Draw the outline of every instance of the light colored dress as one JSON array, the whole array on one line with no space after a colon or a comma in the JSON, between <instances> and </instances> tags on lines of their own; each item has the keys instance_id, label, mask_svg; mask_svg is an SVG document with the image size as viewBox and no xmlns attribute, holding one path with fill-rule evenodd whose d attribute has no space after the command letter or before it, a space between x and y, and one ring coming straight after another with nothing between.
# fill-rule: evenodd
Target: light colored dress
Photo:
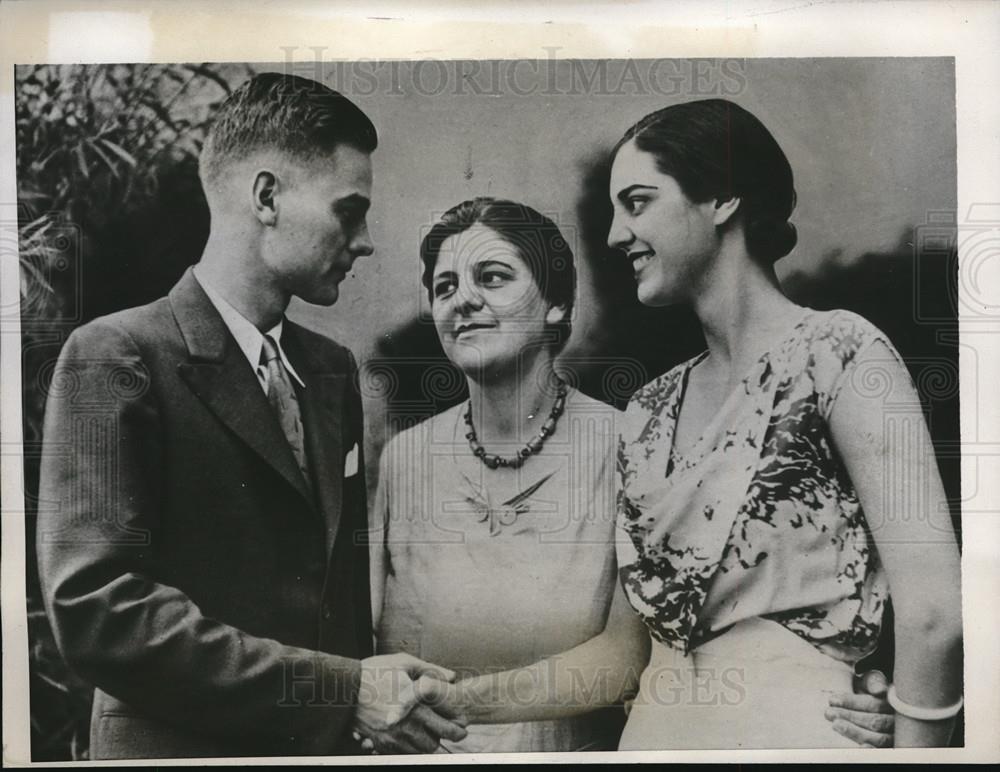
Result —
<instances>
[{"instance_id":1,"label":"light colored dress","mask_svg":"<svg viewBox=\"0 0 1000 772\"><path fill-rule=\"evenodd\" d=\"M619 457L621 481L618 556L624 591L652 634L653 653L621 742L621 748L837 747L853 745L834 731L823 715L830 691L850 691L854 663L875 648L888 591L886 578L854 488L832 443L828 420L841 388L874 388L853 378L856 358L878 340L891 347L883 334L862 318L846 311L808 312L792 331L759 359L685 458L673 452L673 434L691 368L705 357L705 353L677 367L638 391L627 408Z\"/></svg>"},{"instance_id":2,"label":"light colored dress","mask_svg":"<svg viewBox=\"0 0 1000 772\"><path fill-rule=\"evenodd\" d=\"M469 676L527 665L571 648L603 631L616 578L613 546L616 504L614 465L618 411L571 389L563 416L539 455L530 457L519 470L490 470L471 454L464 421L465 403L396 435L384 448L373 520L383 540L373 551L373 591L382 610L376 631L379 653L406 652ZM615 748L624 715L620 708L553 721L471 726L465 741L445 744L452 753L596 750ZM506 449L489 447L489 451L511 456L517 446Z\"/></svg>"}]
</instances>

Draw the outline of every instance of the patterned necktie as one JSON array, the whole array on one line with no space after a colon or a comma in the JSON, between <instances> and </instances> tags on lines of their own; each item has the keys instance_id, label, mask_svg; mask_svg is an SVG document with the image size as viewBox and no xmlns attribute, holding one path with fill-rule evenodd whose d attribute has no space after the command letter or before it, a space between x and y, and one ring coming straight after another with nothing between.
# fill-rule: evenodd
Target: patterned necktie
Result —
<instances>
[{"instance_id":1,"label":"patterned necktie","mask_svg":"<svg viewBox=\"0 0 1000 772\"><path fill-rule=\"evenodd\" d=\"M262 364L266 367L268 387L267 397L278 418L282 429L288 441L298 465L308 486L310 482L304 444L304 434L297 396L289 375L280 357L276 343L270 335L265 335L261 354Z\"/></svg>"}]
</instances>

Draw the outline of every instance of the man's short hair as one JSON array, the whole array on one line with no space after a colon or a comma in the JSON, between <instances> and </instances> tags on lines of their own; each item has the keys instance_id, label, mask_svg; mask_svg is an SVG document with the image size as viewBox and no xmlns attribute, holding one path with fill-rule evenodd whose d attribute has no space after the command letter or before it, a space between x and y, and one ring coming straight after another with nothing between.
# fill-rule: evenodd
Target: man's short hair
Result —
<instances>
[{"instance_id":1,"label":"man's short hair","mask_svg":"<svg viewBox=\"0 0 1000 772\"><path fill-rule=\"evenodd\" d=\"M318 82L294 75L278 73L264 73L253 77L231 93L219 108L200 155L199 172L204 183L217 179L225 165L232 160L244 158L255 151L274 148L306 161L320 154L328 154L341 144L346 144L369 154L377 147L377 135L374 125L361 109L340 93Z\"/></svg>"}]
</instances>

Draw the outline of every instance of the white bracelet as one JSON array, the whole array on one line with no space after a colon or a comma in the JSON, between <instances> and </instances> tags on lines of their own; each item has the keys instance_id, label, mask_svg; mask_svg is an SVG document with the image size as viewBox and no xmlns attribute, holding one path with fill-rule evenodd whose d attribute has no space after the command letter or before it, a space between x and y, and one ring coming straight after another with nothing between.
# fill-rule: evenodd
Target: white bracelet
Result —
<instances>
[{"instance_id":1,"label":"white bracelet","mask_svg":"<svg viewBox=\"0 0 1000 772\"><path fill-rule=\"evenodd\" d=\"M891 707L899 714L916 720L935 721L952 718L962 709L964 701L961 695L955 704L939 708L931 708L915 706L901 700L898 696L894 685L890 685L887 694L887 699Z\"/></svg>"}]
</instances>

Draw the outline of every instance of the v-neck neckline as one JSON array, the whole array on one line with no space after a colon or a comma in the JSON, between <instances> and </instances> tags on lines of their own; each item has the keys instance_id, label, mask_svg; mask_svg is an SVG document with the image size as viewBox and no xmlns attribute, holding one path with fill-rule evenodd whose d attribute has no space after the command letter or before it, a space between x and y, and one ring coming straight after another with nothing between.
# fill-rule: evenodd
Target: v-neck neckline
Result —
<instances>
[{"instance_id":1,"label":"v-neck neckline","mask_svg":"<svg viewBox=\"0 0 1000 772\"><path fill-rule=\"evenodd\" d=\"M670 431L667 468L665 476L669 476L680 467L687 467L697 463L705 454L703 447L707 437L716 435L716 424L726 415L729 405L741 391L745 391L745 385L752 374L781 347L787 344L794 336L817 311L807 307L804 312L786 335L776 337L763 352L747 369L743 377L730 391L717 410L685 453L678 452L676 444L677 429L685 397L687 393L691 371L708 357L710 352L706 350L686 362L680 377L680 383L674 394L674 401Z\"/></svg>"}]
</instances>

